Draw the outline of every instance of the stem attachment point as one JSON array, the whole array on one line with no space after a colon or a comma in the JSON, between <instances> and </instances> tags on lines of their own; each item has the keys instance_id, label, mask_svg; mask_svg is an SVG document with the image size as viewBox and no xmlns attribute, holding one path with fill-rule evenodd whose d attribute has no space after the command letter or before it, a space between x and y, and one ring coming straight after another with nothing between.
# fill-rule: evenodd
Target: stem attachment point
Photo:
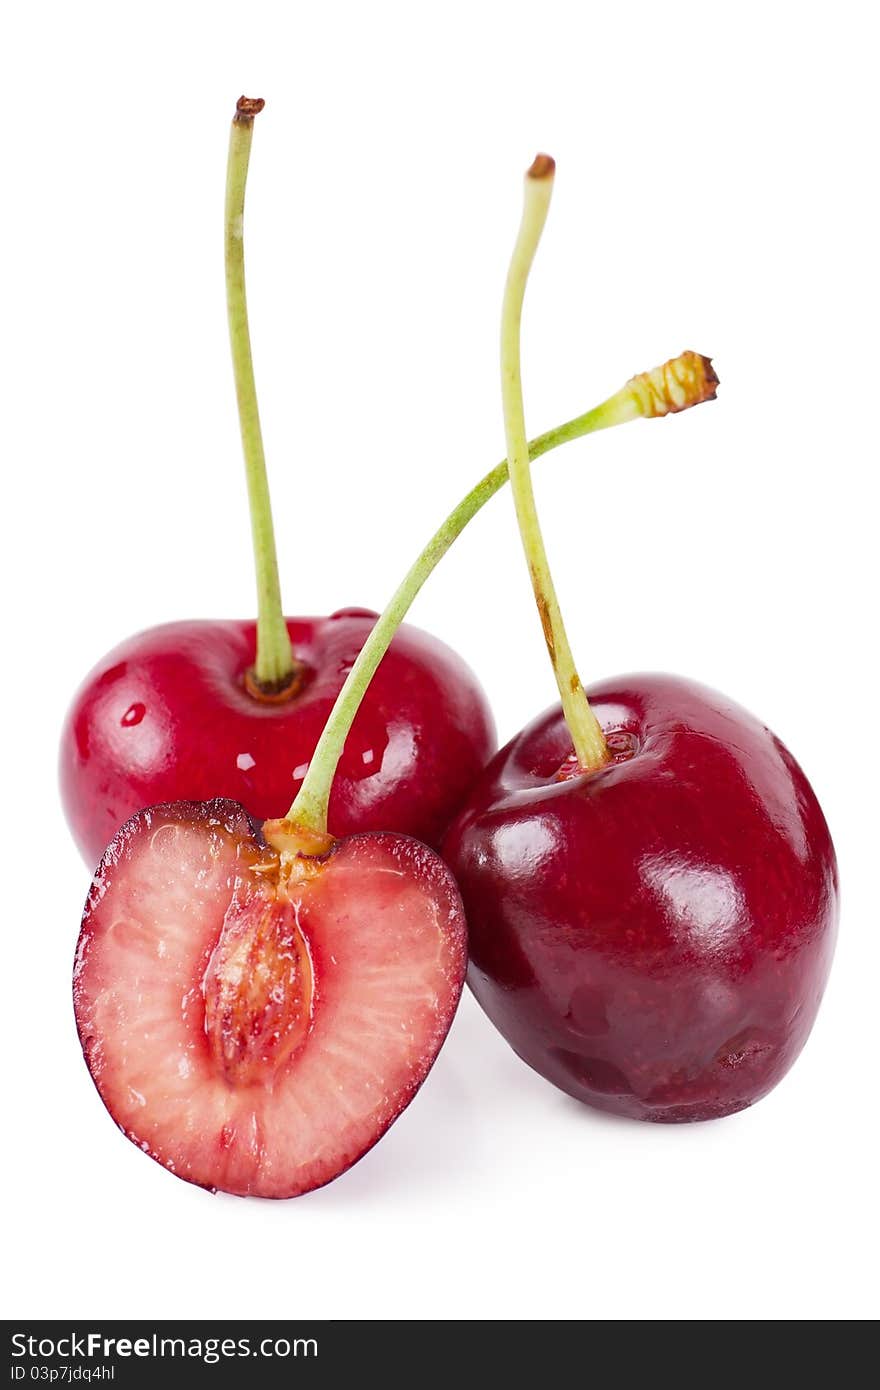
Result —
<instances>
[{"instance_id":1,"label":"stem attachment point","mask_svg":"<svg viewBox=\"0 0 880 1390\"><path fill-rule=\"evenodd\" d=\"M290 675L273 682L263 682L258 679L255 666L251 666L244 672L243 683L246 691L252 698L263 704L280 705L293 700L300 692L304 683L304 670L295 664Z\"/></svg>"}]
</instances>

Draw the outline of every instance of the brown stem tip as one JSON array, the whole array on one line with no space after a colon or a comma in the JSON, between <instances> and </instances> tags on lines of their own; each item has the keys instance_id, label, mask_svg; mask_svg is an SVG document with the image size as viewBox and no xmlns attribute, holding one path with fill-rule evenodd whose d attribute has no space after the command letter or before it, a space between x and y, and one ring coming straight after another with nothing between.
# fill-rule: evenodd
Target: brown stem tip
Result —
<instances>
[{"instance_id":1,"label":"brown stem tip","mask_svg":"<svg viewBox=\"0 0 880 1390\"><path fill-rule=\"evenodd\" d=\"M241 96L238 100L234 119L237 124L249 124L264 107L265 103L264 99Z\"/></svg>"},{"instance_id":2,"label":"brown stem tip","mask_svg":"<svg viewBox=\"0 0 880 1390\"><path fill-rule=\"evenodd\" d=\"M535 180L541 180L549 178L553 176L555 172L555 161L552 156L542 153L538 153L535 158L527 173L526 177Z\"/></svg>"},{"instance_id":3,"label":"brown stem tip","mask_svg":"<svg viewBox=\"0 0 880 1390\"><path fill-rule=\"evenodd\" d=\"M720 385L720 380L714 369L711 359L701 355L701 360L706 388L707 392L706 399L715 399L717 393L715 389Z\"/></svg>"}]
</instances>

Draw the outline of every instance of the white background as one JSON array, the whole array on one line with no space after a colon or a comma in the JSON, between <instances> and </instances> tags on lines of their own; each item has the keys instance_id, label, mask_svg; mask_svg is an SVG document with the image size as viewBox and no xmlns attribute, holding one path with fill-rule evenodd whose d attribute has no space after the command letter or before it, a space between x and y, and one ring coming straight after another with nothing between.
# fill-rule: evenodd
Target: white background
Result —
<instances>
[{"instance_id":1,"label":"white background","mask_svg":"<svg viewBox=\"0 0 880 1390\"><path fill-rule=\"evenodd\" d=\"M876 49L870 4L441 4L164 3L135 7L85 2L18 6L4 40L2 417L4 468L4 1110L10 1316L841 1319L875 1315L877 1050L876 553L877 386ZM539 505L584 680L640 668L668 668L717 685L768 720L812 777L838 843L845 900L840 945L828 996L805 1054L778 1092L744 1115L702 1127L653 1127L603 1119L560 1095L517 1061L468 997L431 1079L409 1111L358 1168L324 1191L284 1205L207 1196L151 1164L112 1127L78 1054L69 996L70 967L88 875L66 835L54 785L58 727L73 687L104 650L133 630L171 618L252 613L253 577L225 325L221 222L228 120L240 92L268 99L255 133L246 229L252 326L288 611L382 604L422 541L473 480L504 454L495 353L501 286L519 213L521 173L539 148L557 156L558 188L526 307L524 369L530 434L584 409L640 371L689 346L713 355L723 383L718 402L675 420L631 426L575 445L536 467ZM413 620L450 640L480 673L506 739L555 696L506 495L476 522L418 601Z\"/></svg>"}]
</instances>

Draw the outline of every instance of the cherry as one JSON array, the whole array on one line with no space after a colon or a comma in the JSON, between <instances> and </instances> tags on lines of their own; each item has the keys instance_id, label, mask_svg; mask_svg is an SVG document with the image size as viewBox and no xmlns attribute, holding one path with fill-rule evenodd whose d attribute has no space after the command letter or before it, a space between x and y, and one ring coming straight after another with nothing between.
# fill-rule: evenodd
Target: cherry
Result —
<instances>
[{"instance_id":1,"label":"cherry","mask_svg":"<svg viewBox=\"0 0 880 1390\"><path fill-rule=\"evenodd\" d=\"M687 1122L726 1115L750 1105L776 1085L798 1055L813 1023L830 967L837 925L837 869L830 835L814 793L793 756L765 726L726 698L689 681L665 676L638 676L596 684L587 699L574 664L552 583L531 489L519 370L519 323L526 280L547 211L553 179L553 161L539 156L526 179L525 209L507 283L502 332L502 378L511 478L523 542L562 703L518 734L492 761L445 840L444 854L457 876L469 920L472 991L522 1059L564 1091L596 1107L640 1119Z\"/></svg>"},{"instance_id":2,"label":"cherry","mask_svg":"<svg viewBox=\"0 0 880 1390\"><path fill-rule=\"evenodd\" d=\"M86 860L93 866L120 825L140 808L182 797L203 800L220 795L240 802L261 821L287 802L301 782L335 698L375 622L367 610L345 610L329 617L287 620L297 674L296 692L276 701L257 698L247 689L247 672L254 659L255 623L244 621L188 621L157 627L125 641L100 662L73 699L62 736L60 766L62 798L69 824ZM334 785L331 821L340 834L390 827L435 845L495 747L493 720L484 696L464 662L445 644L414 627L400 628L359 712Z\"/></svg>"},{"instance_id":3,"label":"cherry","mask_svg":"<svg viewBox=\"0 0 880 1390\"><path fill-rule=\"evenodd\" d=\"M335 840L277 821L258 826L232 801L175 803L140 812L116 835L96 873L84 914L74 973L75 1013L84 1055L101 1098L117 1125L138 1147L178 1177L213 1190L275 1198L295 1196L323 1185L352 1165L379 1139L420 1088L449 1029L464 981L467 929L453 876L433 852L407 837L386 833L359 834Z\"/></svg>"},{"instance_id":4,"label":"cherry","mask_svg":"<svg viewBox=\"0 0 880 1390\"><path fill-rule=\"evenodd\" d=\"M560 708L552 709L517 735L492 761L448 835L443 852L458 879L469 921L470 987L485 1011L522 1059L564 1091L601 1109L648 1120L697 1120L734 1113L760 1098L780 1080L800 1052L815 1018L830 966L838 917L836 863L828 828L808 781L790 753L762 723L722 696L689 681L662 675L604 681L589 688L590 704L616 756L592 773L571 766L571 738Z\"/></svg>"},{"instance_id":5,"label":"cherry","mask_svg":"<svg viewBox=\"0 0 880 1390\"><path fill-rule=\"evenodd\" d=\"M123 822L142 807L171 800L227 796L239 800L260 820L288 801L309 762L317 737L376 616L360 608L317 619L283 617L271 508L250 347L244 272L243 225L246 180L254 120L263 101L241 98L232 124L225 210L227 297L231 344L252 523L258 598L258 621L175 622L129 638L98 662L75 696L63 728L60 755L61 797L73 834L90 867ZM497 746L490 707L473 673L452 650L426 634L412 629L398 633L381 675L370 692L345 758L334 799L334 822L344 834L353 829L396 829L436 843L475 777Z\"/></svg>"}]
</instances>

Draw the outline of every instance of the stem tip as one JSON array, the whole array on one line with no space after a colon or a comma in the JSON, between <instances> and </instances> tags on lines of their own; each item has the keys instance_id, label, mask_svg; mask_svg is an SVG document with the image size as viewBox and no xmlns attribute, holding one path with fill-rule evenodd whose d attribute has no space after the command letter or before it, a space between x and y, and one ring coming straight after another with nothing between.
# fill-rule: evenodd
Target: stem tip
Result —
<instances>
[{"instance_id":1,"label":"stem tip","mask_svg":"<svg viewBox=\"0 0 880 1390\"><path fill-rule=\"evenodd\" d=\"M689 350L661 366L632 378L625 388L636 402L639 414L647 418L676 413L706 401L715 399L719 380L710 358Z\"/></svg>"},{"instance_id":2,"label":"stem tip","mask_svg":"<svg viewBox=\"0 0 880 1390\"><path fill-rule=\"evenodd\" d=\"M242 95L238 100L234 120L240 124L250 124L256 116L266 106L263 98L250 98Z\"/></svg>"},{"instance_id":3,"label":"stem tip","mask_svg":"<svg viewBox=\"0 0 880 1390\"><path fill-rule=\"evenodd\" d=\"M720 384L720 380L709 357L701 354L693 354L696 358L698 355L702 366L705 389L705 393L702 399L707 400L715 399L717 394L716 389Z\"/></svg>"},{"instance_id":4,"label":"stem tip","mask_svg":"<svg viewBox=\"0 0 880 1390\"><path fill-rule=\"evenodd\" d=\"M528 179L541 180L554 176L556 166L553 157L544 153L538 153L535 158L526 175Z\"/></svg>"}]
</instances>

